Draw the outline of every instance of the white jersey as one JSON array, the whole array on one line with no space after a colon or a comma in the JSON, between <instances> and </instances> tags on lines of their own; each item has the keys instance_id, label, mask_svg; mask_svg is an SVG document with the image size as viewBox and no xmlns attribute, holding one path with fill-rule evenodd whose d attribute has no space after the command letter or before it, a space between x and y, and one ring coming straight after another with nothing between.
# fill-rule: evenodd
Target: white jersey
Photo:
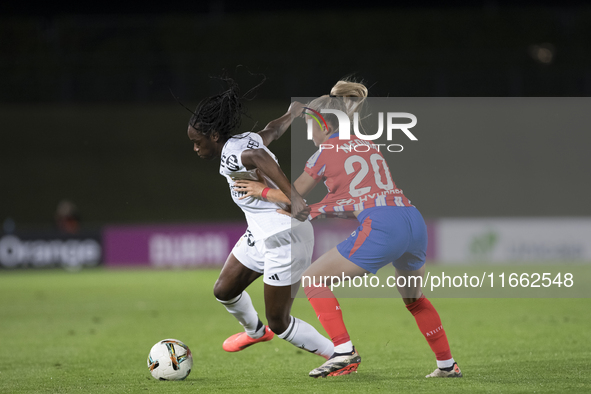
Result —
<instances>
[{"instance_id":1,"label":"white jersey","mask_svg":"<svg viewBox=\"0 0 591 394\"><path fill-rule=\"evenodd\" d=\"M251 197L239 200L246 193L233 190L234 181L239 179L258 180L273 188L277 188L274 182L257 169L247 170L242 163L241 158L242 152L248 149L263 149L277 162L275 155L264 145L262 138L258 133L247 132L231 137L225 144L221 153L220 174L226 177L229 184L232 197L235 203L243 210L250 230L255 241L265 239L270 236L291 228L291 217L275 212L278 208L286 208L277 204Z\"/></svg>"}]
</instances>

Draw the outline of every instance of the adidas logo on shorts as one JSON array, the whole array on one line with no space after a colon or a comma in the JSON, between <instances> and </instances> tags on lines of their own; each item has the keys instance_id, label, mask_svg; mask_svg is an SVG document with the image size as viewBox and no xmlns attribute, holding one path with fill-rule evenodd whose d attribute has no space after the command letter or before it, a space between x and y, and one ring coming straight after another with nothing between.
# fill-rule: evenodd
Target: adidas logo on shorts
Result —
<instances>
[{"instance_id":1,"label":"adidas logo on shorts","mask_svg":"<svg viewBox=\"0 0 591 394\"><path fill-rule=\"evenodd\" d=\"M275 280L280 280L277 274L275 274L269 277L268 278L268 279Z\"/></svg>"}]
</instances>

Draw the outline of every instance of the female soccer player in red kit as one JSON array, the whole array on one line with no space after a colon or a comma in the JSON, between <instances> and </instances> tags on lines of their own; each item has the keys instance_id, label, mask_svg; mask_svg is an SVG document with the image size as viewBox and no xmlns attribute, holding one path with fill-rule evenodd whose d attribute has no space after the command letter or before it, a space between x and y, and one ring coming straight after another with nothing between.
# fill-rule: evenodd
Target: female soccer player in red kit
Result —
<instances>
[{"instance_id":1,"label":"female soccer player in red kit","mask_svg":"<svg viewBox=\"0 0 591 394\"><path fill-rule=\"evenodd\" d=\"M374 274L382 267L391 263L395 266L397 276L424 276L427 241L426 225L421 215L392 180L388 166L378 147L362 139L339 140L337 116L323 113L326 124L313 122L313 142L320 148L308 161L304 171L294 184L299 194L304 196L323 180L329 192L321 202L311 205L310 218L348 213L354 215L361 225L348 238L315 261L303 274L303 278L310 278L310 284L320 284L324 277L337 276L359 277L370 272ZM344 322L340 305L326 282L317 287L312 285L305 288L306 294L324 328L333 341L335 353L324 364L310 372L310 377L322 377L348 374L356 370L361 360L351 341ZM426 377L462 377L462 373L452 356L444 329L437 311L422 293L421 287L398 287L408 310L412 313L421 331L435 354L438 368ZM368 90L361 84L344 81L339 81L328 96L322 96L308 104L306 116L313 115L323 109L337 109L351 116L361 101L350 97L365 98ZM259 196L263 185L241 182L236 186L253 196ZM322 149L322 144L335 147L332 149ZM363 145L362 150L352 148ZM294 217L299 213L292 209Z\"/></svg>"}]
</instances>

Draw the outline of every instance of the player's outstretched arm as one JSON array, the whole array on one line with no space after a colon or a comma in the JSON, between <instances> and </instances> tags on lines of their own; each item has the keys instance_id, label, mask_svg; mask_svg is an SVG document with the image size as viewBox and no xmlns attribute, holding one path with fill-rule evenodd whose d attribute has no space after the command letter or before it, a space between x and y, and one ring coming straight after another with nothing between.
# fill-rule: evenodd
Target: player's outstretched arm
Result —
<instances>
[{"instance_id":1,"label":"player's outstretched arm","mask_svg":"<svg viewBox=\"0 0 591 394\"><path fill-rule=\"evenodd\" d=\"M236 180L233 186L235 190L246 194L238 199L243 199L249 197L253 197L259 199L263 199L262 194L263 190L268 187L264 183L250 180ZM299 194L304 197L319 183L320 179L315 180L315 179L305 172L303 172L294 183L294 187ZM281 190L270 187L265 199L270 202L291 204L289 199Z\"/></svg>"},{"instance_id":2,"label":"player's outstretched arm","mask_svg":"<svg viewBox=\"0 0 591 394\"><path fill-rule=\"evenodd\" d=\"M273 158L263 149L250 149L244 151L241 156L242 163L248 170L256 168L261 171L273 181L286 196L291 196L291 200L292 216L301 221L306 220L310 210L301 196L292 186L287 178Z\"/></svg>"},{"instance_id":3,"label":"player's outstretched arm","mask_svg":"<svg viewBox=\"0 0 591 394\"><path fill-rule=\"evenodd\" d=\"M297 102L293 102L288 109L288 110L283 116L268 123L264 129L258 133L262 137L264 145L267 146L273 141L280 138L291 124L294 118L300 116L303 110L304 104Z\"/></svg>"},{"instance_id":4,"label":"player's outstretched arm","mask_svg":"<svg viewBox=\"0 0 591 394\"><path fill-rule=\"evenodd\" d=\"M263 200L262 193L267 186L263 183L255 181L247 180L236 180L233 187L237 192L247 193L238 199L243 199L248 197L252 197ZM273 188L269 188L264 199L270 202L278 203L291 204L290 200L281 190Z\"/></svg>"},{"instance_id":5,"label":"player's outstretched arm","mask_svg":"<svg viewBox=\"0 0 591 394\"><path fill-rule=\"evenodd\" d=\"M258 199L262 199L262 192L267 187L264 183L248 180L236 180L233 186L235 190L246 194L238 199L243 199L249 197L253 197ZM294 182L294 188L300 195L305 196L317 185L320 179L315 180L315 179L305 172ZM266 194L266 200L275 203L280 203L291 204L290 200L280 189L270 188ZM292 212L279 209L278 212L291 216Z\"/></svg>"},{"instance_id":6,"label":"player's outstretched arm","mask_svg":"<svg viewBox=\"0 0 591 394\"><path fill-rule=\"evenodd\" d=\"M303 172L297 179L294 183L294 187L300 195L304 197L320 182L321 178L315 179L307 173Z\"/></svg>"}]
</instances>

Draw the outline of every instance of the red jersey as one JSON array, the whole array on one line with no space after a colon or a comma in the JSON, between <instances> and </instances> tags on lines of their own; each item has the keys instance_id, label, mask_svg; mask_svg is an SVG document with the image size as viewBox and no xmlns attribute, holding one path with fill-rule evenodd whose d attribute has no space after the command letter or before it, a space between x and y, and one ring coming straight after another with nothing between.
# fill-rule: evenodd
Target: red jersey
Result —
<instances>
[{"instance_id":1,"label":"red jersey","mask_svg":"<svg viewBox=\"0 0 591 394\"><path fill-rule=\"evenodd\" d=\"M344 140L338 140L338 133L334 133L329 139L308 161L304 171L315 179L323 179L329 193L318 203L310 205L311 210L310 219L328 215L344 217L351 216L353 211L358 211L377 206L413 206L401 190L397 188L391 177L388 165L378 147L371 142L358 139Z\"/></svg>"}]
</instances>

